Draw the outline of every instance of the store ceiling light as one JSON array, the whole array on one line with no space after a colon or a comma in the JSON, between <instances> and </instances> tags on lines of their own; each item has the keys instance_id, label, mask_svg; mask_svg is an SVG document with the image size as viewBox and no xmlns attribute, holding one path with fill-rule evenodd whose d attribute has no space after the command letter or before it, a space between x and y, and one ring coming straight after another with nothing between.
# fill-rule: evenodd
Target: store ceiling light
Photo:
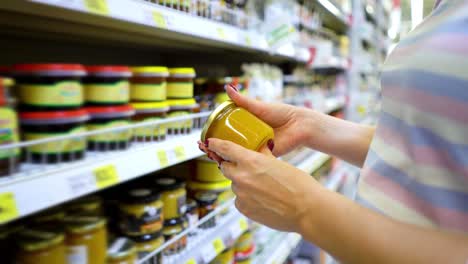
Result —
<instances>
[{"instance_id":1,"label":"store ceiling light","mask_svg":"<svg viewBox=\"0 0 468 264\"><path fill-rule=\"evenodd\" d=\"M411 0L411 19L412 29L414 29L418 24L422 22L423 18L424 8L424 1L422 0Z\"/></svg>"},{"instance_id":2,"label":"store ceiling light","mask_svg":"<svg viewBox=\"0 0 468 264\"><path fill-rule=\"evenodd\" d=\"M340 16L340 10L332 3L328 0L318 0L324 7L335 15L338 16Z\"/></svg>"}]
</instances>

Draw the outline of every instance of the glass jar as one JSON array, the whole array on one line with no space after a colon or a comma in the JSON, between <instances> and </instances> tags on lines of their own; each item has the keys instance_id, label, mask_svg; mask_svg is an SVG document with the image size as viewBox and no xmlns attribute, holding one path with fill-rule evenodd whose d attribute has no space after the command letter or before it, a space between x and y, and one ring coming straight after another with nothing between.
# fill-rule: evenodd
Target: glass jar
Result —
<instances>
[{"instance_id":1,"label":"glass jar","mask_svg":"<svg viewBox=\"0 0 468 264\"><path fill-rule=\"evenodd\" d=\"M107 252L107 264L133 264L137 263L138 258L136 245L131 239L120 237L113 240L109 245Z\"/></svg>"},{"instance_id":2,"label":"glass jar","mask_svg":"<svg viewBox=\"0 0 468 264\"><path fill-rule=\"evenodd\" d=\"M219 194L228 190L230 190L231 186L231 181L229 180L225 180L227 181L213 182L209 182L189 181L187 184L187 188L189 192L189 197L194 197L196 193L201 192L212 192L218 194Z\"/></svg>"},{"instance_id":3,"label":"glass jar","mask_svg":"<svg viewBox=\"0 0 468 264\"><path fill-rule=\"evenodd\" d=\"M166 79L169 75L168 67L154 66L146 66L144 67L132 67L133 76L131 80L130 98L132 102L156 102L165 101L167 98L167 84Z\"/></svg>"},{"instance_id":4,"label":"glass jar","mask_svg":"<svg viewBox=\"0 0 468 264\"><path fill-rule=\"evenodd\" d=\"M46 231L30 229L25 229L14 235L18 247L18 251L15 259L15 263L22 264L58 264L67 263L66 250L64 242L64 233L57 233Z\"/></svg>"},{"instance_id":5,"label":"glass jar","mask_svg":"<svg viewBox=\"0 0 468 264\"><path fill-rule=\"evenodd\" d=\"M86 75L85 68L79 64L21 64L13 66L12 71L16 79L21 110L36 110L34 111L65 109L76 109L82 106L83 102L83 88L80 81L82 77Z\"/></svg>"},{"instance_id":6,"label":"glass jar","mask_svg":"<svg viewBox=\"0 0 468 264\"><path fill-rule=\"evenodd\" d=\"M185 213L186 209L186 192L185 188L184 183L172 178L159 178L155 180L157 190L160 191L162 199L164 206L163 211L164 219L173 219L182 217Z\"/></svg>"},{"instance_id":7,"label":"glass jar","mask_svg":"<svg viewBox=\"0 0 468 264\"><path fill-rule=\"evenodd\" d=\"M16 111L12 107L6 106L0 106L0 145L6 145L20 142L19 141L19 136L18 119ZM18 167L20 158L20 148L13 148L11 149L0 150L0 176L10 175L18 171Z\"/></svg>"},{"instance_id":8,"label":"glass jar","mask_svg":"<svg viewBox=\"0 0 468 264\"><path fill-rule=\"evenodd\" d=\"M215 259L210 262L210 264L233 264L235 259L234 258L234 248L232 247L228 248L227 248L220 253Z\"/></svg>"},{"instance_id":9,"label":"glass jar","mask_svg":"<svg viewBox=\"0 0 468 264\"><path fill-rule=\"evenodd\" d=\"M36 140L60 136L73 135L87 131L84 125L89 118L87 112L83 110L70 110L66 111L30 112L20 112L20 121L23 139L27 141L32 140ZM71 161L83 159L86 146L86 139L82 137L80 138L75 138L50 142L41 144L37 144L26 148L26 160L35 163L57 163L63 161Z\"/></svg>"},{"instance_id":10,"label":"glass jar","mask_svg":"<svg viewBox=\"0 0 468 264\"><path fill-rule=\"evenodd\" d=\"M90 195L73 201L66 205L66 210L68 214L83 214L95 216L102 216L103 214L103 203L102 198L96 195Z\"/></svg>"},{"instance_id":11,"label":"glass jar","mask_svg":"<svg viewBox=\"0 0 468 264\"><path fill-rule=\"evenodd\" d=\"M104 218L93 216L71 215L64 218L66 233L67 256L68 263L76 263L99 264L105 263L107 254L107 238L106 221Z\"/></svg>"},{"instance_id":12,"label":"glass jar","mask_svg":"<svg viewBox=\"0 0 468 264\"><path fill-rule=\"evenodd\" d=\"M194 99L184 99L180 100L170 100L168 101L170 108L167 116L168 118L185 116L194 113L195 109L198 108L198 105ZM187 120L171 122L167 124L168 128L168 134L190 134L193 126L193 119L187 119Z\"/></svg>"},{"instance_id":13,"label":"glass jar","mask_svg":"<svg viewBox=\"0 0 468 264\"><path fill-rule=\"evenodd\" d=\"M136 113L132 119L134 123L147 122L151 121L160 120L166 118L169 106L166 100L162 102L140 103L131 103L132 107L135 109ZM166 138L167 124L163 124L155 126L148 126L136 128L134 130L134 135L133 139L138 142L161 141Z\"/></svg>"},{"instance_id":14,"label":"glass jar","mask_svg":"<svg viewBox=\"0 0 468 264\"><path fill-rule=\"evenodd\" d=\"M170 240L184 231L183 223L183 219L181 218L177 218L173 219L165 220L164 224L163 233L166 242ZM176 254L180 252L186 248L187 242L187 236L184 236L179 239L173 243L171 244L163 250L163 254L167 256Z\"/></svg>"},{"instance_id":15,"label":"glass jar","mask_svg":"<svg viewBox=\"0 0 468 264\"><path fill-rule=\"evenodd\" d=\"M151 253L163 245L165 241L164 237L161 232L155 232L157 233L150 234L134 237L130 237L136 244L137 252L140 259ZM162 264L162 253L158 253L152 258L147 263L154 264Z\"/></svg>"},{"instance_id":16,"label":"glass jar","mask_svg":"<svg viewBox=\"0 0 468 264\"><path fill-rule=\"evenodd\" d=\"M196 228L199 218L198 210L198 206L196 201L192 199L187 199L185 216L188 222L188 228L193 229L189 232L189 236L193 236L197 234L197 232Z\"/></svg>"},{"instance_id":17,"label":"glass jar","mask_svg":"<svg viewBox=\"0 0 468 264\"><path fill-rule=\"evenodd\" d=\"M209 117L203 128L201 138L202 142L209 138L217 138L231 141L248 149L258 151L265 145L272 141L274 137L273 128L243 108L237 106L231 101L226 101L216 108Z\"/></svg>"},{"instance_id":18,"label":"glass jar","mask_svg":"<svg viewBox=\"0 0 468 264\"><path fill-rule=\"evenodd\" d=\"M222 173L219 169L217 163L209 159L205 156L202 157L197 159L196 160L196 173L192 175L194 176L193 180L203 182L220 182L229 180L222 174Z\"/></svg>"},{"instance_id":19,"label":"glass jar","mask_svg":"<svg viewBox=\"0 0 468 264\"><path fill-rule=\"evenodd\" d=\"M215 193L209 192L197 192L195 195L195 199L198 205L198 211L199 219L202 219L209 214L215 210L217 205L216 203L217 199L217 195ZM211 228L215 226L216 226L216 216L213 216L207 221L200 225L200 227L205 229L207 228Z\"/></svg>"},{"instance_id":20,"label":"glass jar","mask_svg":"<svg viewBox=\"0 0 468 264\"><path fill-rule=\"evenodd\" d=\"M249 252L250 249L254 246L253 242L253 235L251 231L247 230L239 237L235 244L235 250L237 254L242 253Z\"/></svg>"},{"instance_id":21,"label":"glass jar","mask_svg":"<svg viewBox=\"0 0 468 264\"><path fill-rule=\"evenodd\" d=\"M83 80L85 95L85 101L87 105L114 105L127 104L129 101L129 90L130 88L129 79L132 75L130 68L125 66L115 66L109 65L107 66L86 66L87 75Z\"/></svg>"},{"instance_id":22,"label":"glass jar","mask_svg":"<svg viewBox=\"0 0 468 264\"><path fill-rule=\"evenodd\" d=\"M190 11L191 1L189 0L159 0L159 4L164 5L168 7L176 9L181 11L188 12Z\"/></svg>"},{"instance_id":23,"label":"glass jar","mask_svg":"<svg viewBox=\"0 0 468 264\"><path fill-rule=\"evenodd\" d=\"M30 227L37 228L41 230L45 230L55 232L65 232L64 223L64 219L66 215L65 210L60 206L58 206L53 208L45 210L35 215L29 220L28 225Z\"/></svg>"},{"instance_id":24,"label":"glass jar","mask_svg":"<svg viewBox=\"0 0 468 264\"><path fill-rule=\"evenodd\" d=\"M120 224L119 224L121 232L130 236L136 236L155 233L161 231L164 217L163 208L163 202L161 199L160 194L153 190L144 188L136 188L128 191L120 202L119 204L120 218Z\"/></svg>"},{"instance_id":25,"label":"glass jar","mask_svg":"<svg viewBox=\"0 0 468 264\"><path fill-rule=\"evenodd\" d=\"M169 71L170 75L167 79L167 99L189 99L194 97L194 79L196 75L194 68L170 68Z\"/></svg>"},{"instance_id":26,"label":"glass jar","mask_svg":"<svg viewBox=\"0 0 468 264\"><path fill-rule=\"evenodd\" d=\"M92 131L106 129L117 128L123 126L131 125L131 117L135 114L135 110L129 105L122 105L120 106L103 106L87 107L86 110L89 114L91 118L86 125L88 131ZM120 150L126 149L129 147L132 136L132 129L126 129L124 130L116 131L99 134L88 137L88 150L97 151Z\"/></svg>"}]
</instances>

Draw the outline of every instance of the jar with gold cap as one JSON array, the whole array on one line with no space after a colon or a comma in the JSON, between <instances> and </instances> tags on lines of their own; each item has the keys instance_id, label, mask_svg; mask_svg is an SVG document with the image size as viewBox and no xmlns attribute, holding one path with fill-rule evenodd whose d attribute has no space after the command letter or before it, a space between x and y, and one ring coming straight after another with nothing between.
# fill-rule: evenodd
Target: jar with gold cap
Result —
<instances>
[{"instance_id":1,"label":"jar with gold cap","mask_svg":"<svg viewBox=\"0 0 468 264\"><path fill-rule=\"evenodd\" d=\"M75 200L71 202L66 205L66 210L68 214L82 214L96 216L102 216L103 214L103 202L100 196L94 195L90 195L85 197Z\"/></svg>"},{"instance_id":2,"label":"jar with gold cap","mask_svg":"<svg viewBox=\"0 0 468 264\"><path fill-rule=\"evenodd\" d=\"M118 237L110 242L107 252L107 264L134 264L137 262L138 258L136 244L131 240L127 238L123 237Z\"/></svg>"},{"instance_id":3,"label":"jar with gold cap","mask_svg":"<svg viewBox=\"0 0 468 264\"><path fill-rule=\"evenodd\" d=\"M151 253L163 245L165 241L164 237L161 232L156 232L156 233L139 236L133 236L128 238L135 242L138 256L142 258ZM150 264L162 264L162 253L159 253L149 260Z\"/></svg>"},{"instance_id":4,"label":"jar with gold cap","mask_svg":"<svg viewBox=\"0 0 468 264\"><path fill-rule=\"evenodd\" d=\"M56 264L67 263L66 248L64 242L65 237L63 233L39 230L35 229L25 229L14 235L18 249L15 260L19 264Z\"/></svg>"},{"instance_id":5,"label":"jar with gold cap","mask_svg":"<svg viewBox=\"0 0 468 264\"><path fill-rule=\"evenodd\" d=\"M187 186L188 192L189 190L189 195L190 197L194 197L196 193L201 192L212 192L218 194L231 189L231 181L229 180L222 181L216 182L205 182L195 181L191 180L193 181L188 181Z\"/></svg>"},{"instance_id":6,"label":"jar with gold cap","mask_svg":"<svg viewBox=\"0 0 468 264\"><path fill-rule=\"evenodd\" d=\"M169 112L169 105L167 101L162 101L160 102L149 102L131 103L132 107L135 109L136 113L132 119L133 123L137 124L137 123L154 121L164 119L167 115L168 110ZM165 139L167 130L167 124L160 124L162 125L138 127L134 129L134 141L140 142L157 141L161 141Z\"/></svg>"},{"instance_id":7,"label":"jar with gold cap","mask_svg":"<svg viewBox=\"0 0 468 264\"><path fill-rule=\"evenodd\" d=\"M186 209L186 191L184 183L173 178L157 178L155 181L155 186L157 190L161 193L161 197L164 205L163 211L164 219L173 219L182 217L185 213Z\"/></svg>"},{"instance_id":8,"label":"jar with gold cap","mask_svg":"<svg viewBox=\"0 0 468 264\"><path fill-rule=\"evenodd\" d=\"M217 163L209 159L205 156L201 157L196 159L196 171L194 175L193 176L193 180L201 182L220 182L229 180L222 174L222 173L219 169Z\"/></svg>"},{"instance_id":9,"label":"jar with gold cap","mask_svg":"<svg viewBox=\"0 0 468 264\"><path fill-rule=\"evenodd\" d=\"M168 241L180 234L180 233L184 231L184 220L181 218L177 218L173 219L165 220L164 224L163 233L166 242L167 241ZM186 248L187 242L187 236L185 235L170 245L165 249L164 248L163 254L167 256L179 253L181 251Z\"/></svg>"},{"instance_id":10,"label":"jar with gold cap","mask_svg":"<svg viewBox=\"0 0 468 264\"><path fill-rule=\"evenodd\" d=\"M209 117L203 128L201 138L202 142L209 138L217 138L231 141L248 149L258 151L264 146L273 142L274 136L274 132L271 126L270 126L254 115L243 108L237 106L234 102L229 100L218 106Z\"/></svg>"},{"instance_id":11,"label":"jar with gold cap","mask_svg":"<svg viewBox=\"0 0 468 264\"><path fill-rule=\"evenodd\" d=\"M170 109L167 116L169 118L176 117L180 117L192 114L197 109L199 105L196 103L195 99L179 99L177 100L168 100L169 105ZM168 134L188 134L191 132L193 125L193 119L185 119L187 120L171 122L167 124L168 128Z\"/></svg>"},{"instance_id":12,"label":"jar with gold cap","mask_svg":"<svg viewBox=\"0 0 468 264\"><path fill-rule=\"evenodd\" d=\"M210 264L233 264L235 259L234 256L234 249L233 247L229 247L222 251L215 259L210 262Z\"/></svg>"},{"instance_id":13,"label":"jar with gold cap","mask_svg":"<svg viewBox=\"0 0 468 264\"><path fill-rule=\"evenodd\" d=\"M130 94L130 98L132 102L159 102L167 100L167 84L166 79L169 75L168 67L156 66L142 66L140 67L132 67L133 77L130 79L131 83Z\"/></svg>"},{"instance_id":14,"label":"jar with gold cap","mask_svg":"<svg viewBox=\"0 0 468 264\"><path fill-rule=\"evenodd\" d=\"M64 219L66 215L66 212L62 206L58 206L53 208L43 211L35 215L28 220L28 225L34 228L38 228L42 230L46 230L56 232L64 232Z\"/></svg>"},{"instance_id":15,"label":"jar with gold cap","mask_svg":"<svg viewBox=\"0 0 468 264\"><path fill-rule=\"evenodd\" d=\"M170 68L169 71L170 75L167 79L167 99L189 99L194 97L194 79L196 75L194 68Z\"/></svg>"},{"instance_id":16,"label":"jar with gold cap","mask_svg":"<svg viewBox=\"0 0 468 264\"><path fill-rule=\"evenodd\" d=\"M66 233L67 256L68 263L77 263L100 264L105 263L107 255L107 239L106 220L102 217L78 215L71 215L64 218Z\"/></svg>"}]
</instances>

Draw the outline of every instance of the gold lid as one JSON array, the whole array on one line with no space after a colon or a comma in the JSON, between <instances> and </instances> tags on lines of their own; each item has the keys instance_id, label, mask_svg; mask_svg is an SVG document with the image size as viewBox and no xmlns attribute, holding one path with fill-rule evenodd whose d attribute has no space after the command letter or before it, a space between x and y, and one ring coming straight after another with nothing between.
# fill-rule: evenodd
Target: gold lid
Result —
<instances>
[{"instance_id":1,"label":"gold lid","mask_svg":"<svg viewBox=\"0 0 468 264\"><path fill-rule=\"evenodd\" d=\"M106 224L106 220L104 218L95 216L70 215L64 218L65 226L67 231L71 233L79 234L88 232L104 226Z\"/></svg>"},{"instance_id":2,"label":"gold lid","mask_svg":"<svg viewBox=\"0 0 468 264\"><path fill-rule=\"evenodd\" d=\"M118 260L123 259L131 255L136 254L136 247L135 243L131 240L127 238L123 237L119 237L112 241L110 245L109 246L107 253L107 258L110 260Z\"/></svg>"},{"instance_id":3,"label":"gold lid","mask_svg":"<svg viewBox=\"0 0 468 264\"><path fill-rule=\"evenodd\" d=\"M63 242L65 237L63 233L56 233L47 231L28 229L26 229L19 232L16 237L18 244L23 250L28 251L32 251L41 250L53 246L57 245Z\"/></svg>"},{"instance_id":4,"label":"gold lid","mask_svg":"<svg viewBox=\"0 0 468 264\"><path fill-rule=\"evenodd\" d=\"M230 100L229 100L222 103L214 110L213 111L208 118L203 127L203 129L201 133L201 140L203 143L206 139L206 135L211 125L216 118L225 108L234 104L234 102Z\"/></svg>"},{"instance_id":5,"label":"gold lid","mask_svg":"<svg viewBox=\"0 0 468 264\"><path fill-rule=\"evenodd\" d=\"M189 181L187 185L189 189L196 189L212 191L228 189L231 185L231 181L229 180L224 180L226 181L214 182L205 182L193 181Z\"/></svg>"}]
</instances>

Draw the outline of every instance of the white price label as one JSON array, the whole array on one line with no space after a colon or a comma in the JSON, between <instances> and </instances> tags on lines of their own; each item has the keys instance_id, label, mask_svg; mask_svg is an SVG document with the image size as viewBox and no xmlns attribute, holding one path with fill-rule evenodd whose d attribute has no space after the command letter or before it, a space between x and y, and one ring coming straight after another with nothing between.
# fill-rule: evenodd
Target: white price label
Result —
<instances>
[{"instance_id":1,"label":"white price label","mask_svg":"<svg viewBox=\"0 0 468 264\"><path fill-rule=\"evenodd\" d=\"M68 184L70 188L70 193L74 196L79 196L90 192L96 189L96 182L92 174L82 174L80 175L75 175L67 178Z\"/></svg>"},{"instance_id":2,"label":"white price label","mask_svg":"<svg viewBox=\"0 0 468 264\"><path fill-rule=\"evenodd\" d=\"M208 244L210 245L207 245L201 249L202 257L204 262L207 263L208 263L212 260L217 256L217 253L215 249L212 244Z\"/></svg>"}]
</instances>

